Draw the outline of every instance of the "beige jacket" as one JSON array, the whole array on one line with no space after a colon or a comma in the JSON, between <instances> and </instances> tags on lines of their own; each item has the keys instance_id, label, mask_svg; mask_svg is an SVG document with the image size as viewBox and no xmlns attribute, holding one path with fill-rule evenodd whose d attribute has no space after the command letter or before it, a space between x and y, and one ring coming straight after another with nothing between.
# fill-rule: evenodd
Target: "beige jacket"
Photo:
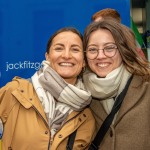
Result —
<instances>
[{"instance_id":1,"label":"beige jacket","mask_svg":"<svg viewBox=\"0 0 150 150\"><path fill-rule=\"evenodd\" d=\"M100 150L150 150L150 82L146 82L142 83L141 77L137 76L134 76L132 80L127 93L125 97L121 107L119 111L114 125L111 125L111 126L104 138L100 146ZM93 99L93 100L90 106L95 117L97 126L96 130L97 132L105 119L107 115L102 105L99 101Z\"/></svg>"},{"instance_id":2,"label":"beige jacket","mask_svg":"<svg viewBox=\"0 0 150 150\"><path fill-rule=\"evenodd\" d=\"M80 113L78 112L72 112L69 116L67 120L62 128L55 136L53 141L51 143L50 134L50 130L48 124L47 119L43 110L43 108L32 85L29 81L22 79L15 78L12 82L8 83L7 85L0 89L0 117L4 125L4 130L2 140L2 150L8 150L9 146L13 150L48 150L50 146L50 150L65 150L67 145L68 137L73 131L77 130L77 132L73 149L76 150L82 150L86 149L91 141L93 133L95 129L95 122L93 117L89 108L87 108Z\"/></svg>"}]
</instances>

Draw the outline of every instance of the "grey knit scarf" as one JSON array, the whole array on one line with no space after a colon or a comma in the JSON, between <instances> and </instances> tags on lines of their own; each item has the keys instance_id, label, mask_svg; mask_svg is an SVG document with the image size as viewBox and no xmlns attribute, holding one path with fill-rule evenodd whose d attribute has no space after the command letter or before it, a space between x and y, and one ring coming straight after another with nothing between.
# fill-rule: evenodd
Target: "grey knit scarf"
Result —
<instances>
[{"instance_id":1,"label":"grey knit scarf","mask_svg":"<svg viewBox=\"0 0 150 150\"><path fill-rule=\"evenodd\" d=\"M76 85L72 85L67 83L61 76L50 67L50 63L46 61L42 61L43 67L32 76L32 82L38 96L42 104L48 120L51 131L52 138L55 133L56 133L58 129L60 129L69 113L70 113L74 110L75 111L79 111L83 110L86 106L90 104L91 100L91 95L89 92L85 91L82 81L78 78Z\"/></svg>"}]
</instances>

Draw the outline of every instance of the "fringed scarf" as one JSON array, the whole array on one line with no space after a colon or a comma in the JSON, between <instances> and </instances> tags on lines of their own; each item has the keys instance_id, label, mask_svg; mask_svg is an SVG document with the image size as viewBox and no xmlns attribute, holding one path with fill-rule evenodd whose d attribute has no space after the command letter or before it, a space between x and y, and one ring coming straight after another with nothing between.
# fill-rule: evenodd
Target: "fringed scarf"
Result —
<instances>
[{"instance_id":1,"label":"fringed scarf","mask_svg":"<svg viewBox=\"0 0 150 150\"><path fill-rule=\"evenodd\" d=\"M89 92L85 91L82 81L79 79L77 80L76 85L72 85L67 83L61 76L50 67L50 63L47 61L43 61L42 63L43 67L32 76L32 82L38 96L41 102L47 117L48 121L51 131L51 139L52 139L54 135L62 126L64 122L68 115L69 114L74 110L75 111L79 111L83 110L86 106L90 104L91 100L91 95Z\"/></svg>"}]
</instances>

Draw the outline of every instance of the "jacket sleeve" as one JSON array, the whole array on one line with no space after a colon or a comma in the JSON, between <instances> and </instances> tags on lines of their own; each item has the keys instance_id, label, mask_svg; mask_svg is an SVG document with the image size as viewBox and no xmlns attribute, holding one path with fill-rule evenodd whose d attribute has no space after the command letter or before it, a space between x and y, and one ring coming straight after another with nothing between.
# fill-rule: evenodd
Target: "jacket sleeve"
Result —
<instances>
[{"instance_id":1,"label":"jacket sleeve","mask_svg":"<svg viewBox=\"0 0 150 150\"><path fill-rule=\"evenodd\" d=\"M2 123L5 123L7 120L9 114L11 110L16 102L13 97L12 92L12 90L13 92L16 86L17 85L11 82L5 85L5 86L0 89L0 121L1 119Z\"/></svg>"}]
</instances>

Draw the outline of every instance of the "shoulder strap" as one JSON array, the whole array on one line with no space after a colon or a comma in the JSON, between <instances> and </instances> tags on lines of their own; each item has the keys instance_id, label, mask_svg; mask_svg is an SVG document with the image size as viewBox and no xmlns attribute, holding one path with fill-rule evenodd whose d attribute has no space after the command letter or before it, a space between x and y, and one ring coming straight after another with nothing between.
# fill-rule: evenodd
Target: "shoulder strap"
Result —
<instances>
[{"instance_id":1,"label":"shoulder strap","mask_svg":"<svg viewBox=\"0 0 150 150\"><path fill-rule=\"evenodd\" d=\"M131 76L122 92L120 93L115 102L111 112L106 118L103 123L98 132L91 145L89 148L89 150L98 150L101 142L102 142L102 141L110 126L116 113L116 111L117 113L120 107L127 92L129 86L132 79L132 76Z\"/></svg>"},{"instance_id":2,"label":"shoulder strap","mask_svg":"<svg viewBox=\"0 0 150 150\"><path fill-rule=\"evenodd\" d=\"M75 130L69 137L67 145L66 150L72 150L73 148L73 146L76 135L77 130Z\"/></svg>"}]
</instances>

